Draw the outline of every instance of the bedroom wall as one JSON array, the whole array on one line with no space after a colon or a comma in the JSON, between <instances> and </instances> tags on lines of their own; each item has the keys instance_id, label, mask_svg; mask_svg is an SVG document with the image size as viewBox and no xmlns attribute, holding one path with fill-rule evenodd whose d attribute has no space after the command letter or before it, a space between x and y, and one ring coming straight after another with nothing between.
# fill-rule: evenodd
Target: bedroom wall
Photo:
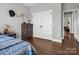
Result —
<instances>
[{"instance_id":1,"label":"bedroom wall","mask_svg":"<svg viewBox=\"0 0 79 59\"><path fill-rule=\"evenodd\" d=\"M78 9L79 9L79 3L63 3L63 11L67 10Z\"/></svg>"},{"instance_id":2,"label":"bedroom wall","mask_svg":"<svg viewBox=\"0 0 79 59\"><path fill-rule=\"evenodd\" d=\"M1 4L0 5L0 32L4 31L3 30L3 26L6 24L10 25L16 34L17 38L20 39L21 39L21 25L22 21L23 21L21 17L17 17L17 15L14 16L15 17L10 17L8 12L10 11L8 10L14 10L16 14L18 14L18 15L22 13L23 14L25 15L24 20L25 22L28 18L28 7L27 7L22 4L14 3L16 4L12 3L8 4L10 3L3 3Z\"/></svg>"},{"instance_id":3,"label":"bedroom wall","mask_svg":"<svg viewBox=\"0 0 79 59\"><path fill-rule=\"evenodd\" d=\"M42 3L42 4L39 4L35 6L30 8L30 12L31 12L31 14L36 13L36 12L44 11L44 10L52 10L52 13L51 14L52 14L52 17L53 19L52 20L53 22L52 22L52 28L53 28L53 31L52 31L52 39L51 40L53 40L53 41L59 41L60 42L61 41L61 4L60 3ZM38 31L39 30L39 28L36 29L35 31ZM31 15L31 17L30 18L32 19L33 15ZM53 27L53 23L55 24ZM50 29L49 29L50 32ZM41 34L42 34L42 31ZM33 20L32 20L33 21ZM35 34L35 33L34 33ZM34 36L35 36L35 35Z\"/></svg>"}]
</instances>

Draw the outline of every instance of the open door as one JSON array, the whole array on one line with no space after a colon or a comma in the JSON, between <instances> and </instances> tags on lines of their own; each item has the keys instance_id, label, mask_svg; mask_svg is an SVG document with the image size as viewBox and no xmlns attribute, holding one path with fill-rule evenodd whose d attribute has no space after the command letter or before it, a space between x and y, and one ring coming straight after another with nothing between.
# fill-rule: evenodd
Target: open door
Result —
<instances>
[{"instance_id":1,"label":"open door","mask_svg":"<svg viewBox=\"0 0 79 59\"><path fill-rule=\"evenodd\" d=\"M62 42L63 49L69 54L75 54L76 52L77 47L76 42L78 41L76 41L74 29L75 29L74 25L76 23L74 21L77 17L76 18L76 13L75 15L73 11L67 11L65 12L64 13L64 27L63 25L64 29L64 38ZM76 24L75 26L77 26ZM76 29L77 29L78 28L76 28ZM75 30L75 31L76 31L77 30ZM72 52L71 53L71 51L72 51ZM75 19L74 19L74 18L75 18Z\"/></svg>"}]
</instances>

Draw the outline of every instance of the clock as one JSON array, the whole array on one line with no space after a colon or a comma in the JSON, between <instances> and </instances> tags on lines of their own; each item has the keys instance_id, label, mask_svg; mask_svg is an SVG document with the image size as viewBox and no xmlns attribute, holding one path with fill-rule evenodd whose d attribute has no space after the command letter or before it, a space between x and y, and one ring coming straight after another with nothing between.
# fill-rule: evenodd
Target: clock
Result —
<instances>
[{"instance_id":1,"label":"clock","mask_svg":"<svg viewBox=\"0 0 79 59\"><path fill-rule=\"evenodd\" d=\"M15 16L15 12L13 10L9 10L9 14L12 18L13 17Z\"/></svg>"}]
</instances>

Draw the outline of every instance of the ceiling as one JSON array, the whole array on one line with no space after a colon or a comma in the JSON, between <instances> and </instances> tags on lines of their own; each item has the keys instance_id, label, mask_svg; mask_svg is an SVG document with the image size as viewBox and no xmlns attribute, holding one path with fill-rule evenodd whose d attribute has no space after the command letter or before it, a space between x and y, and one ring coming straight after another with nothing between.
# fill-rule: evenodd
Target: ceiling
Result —
<instances>
[{"instance_id":1,"label":"ceiling","mask_svg":"<svg viewBox=\"0 0 79 59\"><path fill-rule=\"evenodd\" d=\"M24 3L24 5L26 5L28 7L32 7L40 4L41 3Z\"/></svg>"}]
</instances>

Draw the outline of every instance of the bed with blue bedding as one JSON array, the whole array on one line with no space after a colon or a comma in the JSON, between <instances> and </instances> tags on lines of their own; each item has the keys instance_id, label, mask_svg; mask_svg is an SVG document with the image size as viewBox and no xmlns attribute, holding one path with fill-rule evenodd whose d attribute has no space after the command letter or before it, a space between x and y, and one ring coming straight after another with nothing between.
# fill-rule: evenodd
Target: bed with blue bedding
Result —
<instances>
[{"instance_id":1,"label":"bed with blue bedding","mask_svg":"<svg viewBox=\"0 0 79 59\"><path fill-rule=\"evenodd\" d=\"M13 37L6 36L4 35L0 35L0 55L31 55L36 54L35 48L28 42L26 42L22 40L13 38Z\"/></svg>"}]
</instances>

